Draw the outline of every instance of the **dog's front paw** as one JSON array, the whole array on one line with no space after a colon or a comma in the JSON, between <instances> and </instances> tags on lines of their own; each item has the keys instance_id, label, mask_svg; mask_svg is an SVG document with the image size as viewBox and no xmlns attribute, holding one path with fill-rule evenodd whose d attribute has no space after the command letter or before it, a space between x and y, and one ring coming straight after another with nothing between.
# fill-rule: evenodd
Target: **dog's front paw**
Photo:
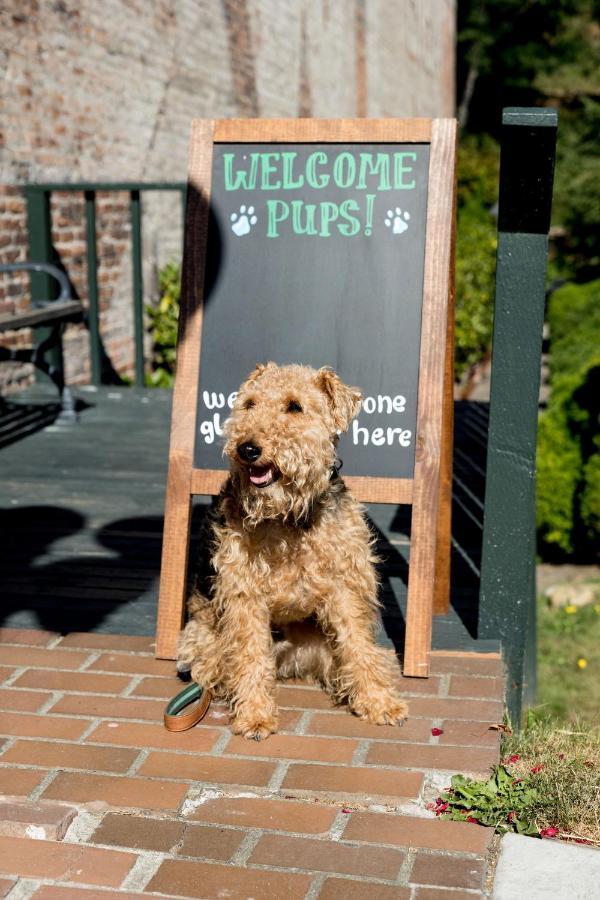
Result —
<instances>
[{"instance_id":1,"label":"dog's front paw","mask_svg":"<svg viewBox=\"0 0 600 900\"><path fill-rule=\"evenodd\" d=\"M246 739L260 741L267 738L277 730L278 720L276 716L256 717L250 717L242 715L238 715L232 721L232 730L234 734L240 734Z\"/></svg>"},{"instance_id":2,"label":"dog's front paw","mask_svg":"<svg viewBox=\"0 0 600 900\"><path fill-rule=\"evenodd\" d=\"M356 715L372 724L381 725L402 725L408 714L408 705L398 697L391 695L385 698L379 697L357 698L351 703L351 707Z\"/></svg>"}]
</instances>

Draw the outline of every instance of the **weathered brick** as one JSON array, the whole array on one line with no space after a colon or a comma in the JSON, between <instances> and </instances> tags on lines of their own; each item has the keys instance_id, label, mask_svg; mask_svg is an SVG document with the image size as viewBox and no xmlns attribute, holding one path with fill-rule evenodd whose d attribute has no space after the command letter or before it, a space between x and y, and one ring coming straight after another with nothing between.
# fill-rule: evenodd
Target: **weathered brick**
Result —
<instances>
[{"instance_id":1,"label":"weathered brick","mask_svg":"<svg viewBox=\"0 0 600 900\"><path fill-rule=\"evenodd\" d=\"M41 668L78 670L88 658L90 654L73 651L32 647L10 646L4 644L0 646L0 664Z\"/></svg>"},{"instance_id":2,"label":"weathered brick","mask_svg":"<svg viewBox=\"0 0 600 900\"><path fill-rule=\"evenodd\" d=\"M90 838L90 842L96 844L106 844L120 847L156 851L169 852L178 844L182 837L185 825L181 822L167 819L158 819L141 816L108 813Z\"/></svg>"},{"instance_id":3,"label":"weathered brick","mask_svg":"<svg viewBox=\"0 0 600 900\"><path fill-rule=\"evenodd\" d=\"M263 835L249 858L251 863L324 872L375 877L384 879L395 880L405 856L402 852L373 846L365 847L352 847L340 842L318 840L280 835Z\"/></svg>"},{"instance_id":4,"label":"weathered brick","mask_svg":"<svg viewBox=\"0 0 600 900\"><path fill-rule=\"evenodd\" d=\"M28 740L18 740L1 758L3 762L15 763L23 765L34 765L41 767L66 769L70 768L96 771L125 773L139 754L137 750L121 748L98 747L68 743Z\"/></svg>"},{"instance_id":5,"label":"weathered brick","mask_svg":"<svg viewBox=\"0 0 600 900\"><path fill-rule=\"evenodd\" d=\"M414 862L409 878L409 883L445 887L451 887L473 889L482 889L485 867L482 860L465 858L431 853L418 853Z\"/></svg>"},{"instance_id":6,"label":"weathered brick","mask_svg":"<svg viewBox=\"0 0 600 900\"><path fill-rule=\"evenodd\" d=\"M276 734L259 743L247 740L240 736L233 736L223 751L226 754L267 757L281 759L312 760L324 762L350 762L358 745L356 741L306 736L296 736Z\"/></svg>"},{"instance_id":7,"label":"weathered brick","mask_svg":"<svg viewBox=\"0 0 600 900\"><path fill-rule=\"evenodd\" d=\"M417 744L373 743L370 747L365 760L367 764L443 770L470 773L486 773L490 767L499 761L499 751L497 747L461 747Z\"/></svg>"},{"instance_id":8,"label":"weathered brick","mask_svg":"<svg viewBox=\"0 0 600 900\"><path fill-rule=\"evenodd\" d=\"M196 727L184 732L168 732L162 724L146 724L130 722L117 721L101 723L86 739L89 743L99 743L112 744L143 749L152 748L170 750L186 750L198 753L204 753L210 751L221 732L215 729Z\"/></svg>"},{"instance_id":9,"label":"weathered brick","mask_svg":"<svg viewBox=\"0 0 600 900\"><path fill-rule=\"evenodd\" d=\"M7 896L9 892L14 886L16 884L16 880L11 878L4 878L0 877L0 898L3 898Z\"/></svg>"},{"instance_id":10,"label":"weathered brick","mask_svg":"<svg viewBox=\"0 0 600 900\"><path fill-rule=\"evenodd\" d=\"M82 803L101 800L114 807L145 809L157 809L174 810L179 807L187 791L187 785L132 777L122 777L60 772L42 794L43 798Z\"/></svg>"},{"instance_id":11,"label":"weathered brick","mask_svg":"<svg viewBox=\"0 0 600 900\"><path fill-rule=\"evenodd\" d=\"M150 636L141 636L100 634L92 632L72 632L60 641L59 647L78 648L100 650L108 650L153 653L155 646L155 639Z\"/></svg>"},{"instance_id":12,"label":"weathered brick","mask_svg":"<svg viewBox=\"0 0 600 900\"><path fill-rule=\"evenodd\" d=\"M396 815L361 812L353 812L343 834L343 840L372 842L384 844L394 844L398 846L481 854L485 852L493 836L493 830L465 823Z\"/></svg>"},{"instance_id":13,"label":"weathered brick","mask_svg":"<svg viewBox=\"0 0 600 900\"><path fill-rule=\"evenodd\" d=\"M60 841L77 813L76 808L49 802L22 800L18 801L0 800L0 835L14 837L33 838Z\"/></svg>"},{"instance_id":14,"label":"weathered brick","mask_svg":"<svg viewBox=\"0 0 600 900\"><path fill-rule=\"evenodd\" d=\"M192 857L202 857L222 861L228 861L237 850L245 837L244 832L214 827L208 826L190 826L186 828L184 840L178 851L178 855Z\"/></svg>"},{"instance_id":15,"label":"weathered brick","mask_svg":"<svg viewBox=\"0 0 600 900\"><path fill-rule=\"evenodd\" d=\"M431 672L435 674L450 674L496 676L501 676L503 672L502 662L498 654L464 653L466 654L439 652L434 651L431 655Z\"/></svg>"},{"instance_id":16,"label":"weathered brick","mask_svg":"<svg viewBox=\"0 0 600 900\"><path fill-rule=\"evenodd\" d=\"M363 767L306 765L291 763L283 783L283 790L293 790L301 794L311 793L326 794L340 794L344 797L355 795L367 797L404 798L417 796L423 781L422 773L385 770Z\"/></svg>"},{"instance_id":17,"label":"weathered brick","mask_svg":"<svg viewBox=\"0 0 600 900\"><path fill-rule=\"evenodd\" d=\"M205 900L218 900L225 896L230 900L246 900L249 896L257 900L271 900L284 897L288 900L303 900L312 879L306 874L287 873L265 870L256 870L195 862L184 860L165 860L145 889L150 892L161 892Z\"/></svg>"},{"instance_id":18,"label":"weathered brick","mask_svg":"<svg viewBox=\"0 0 600 900\"><path fill-rule=\"evenodd\" d=\"M497 722L502 720L503 710L503 704L499 701L493 700L419 697L412 700L410 705L411 715L428 717L443 718L464 719L475 721Z\"/></svg>"},{"instance_id":19,"label":"weathered brick","mask_svg":"<svg viewBox=\"0 0 600 900\"><path fill-rule=\"evenodd\" d=\"M319 900L368 900L410 900L411 894L410 889L393 885L376 884L362 881L356 881L345 878L327 878L319 894Z\"/></svg>"},{"instance_id":20,"label":"weathered brick","mask_svg":"<svg viewBox=\"0 0 600 900\"><path fill-rule=\"evenodd\" d=\"M122 691L131 681L131 676L106 675L84 672L51 671L39 669L30 669L22 674L14 683L14 687L43 688L50 691L62 691L105 693L113 696ZM47 695L43 698L47 700Z\"/></svg>"},{"instance_id":21,"label":"weathered brick","mask_svg":"<svg viewBox=\"0 0 600 900\"><path fill-rule=\"evenodd\" d=\"M461 675L452 675L450 680L449 691L449 696L460 697L487 698L503 701L504 697L504 679L500 677L488 677Z\"/></svg>"},{"instance_id":22,"label":"weathered brick","mask_svg":"<svg viewBox=\"0 0 600 900\"><path fill-rule=\"evenodd\" d=\"M130 698L119 698L97 695L78 695L74 694L61 697L50 710L53 713L69 714L112 719L143 719L155 722L162 721L165 704L159 701Z\"/></svg>"},{"instance_id":23,"label":"weathered brick","mask_svg":"<svg viewBox=\"0 0 600 900\"><path fill-rule=\"evenodd\" d=\"M0 768L0 793L7 796L28 796L41 782L46 777L47 772L43 770L21 769L15 767L2 765Z\"/></svg>"},{"instance_id":24,"label":"weathered brick","mask_svg":"<svg viewBox=\"0 0 600 900\"><path fill-rule=\"evenodd\" d=\"M32 629L21 629L5 627L0 627L0 644L20 644L24 645L45 647L52 640L56 638L56 634L52 632L48 631Z\"/></svg>"},{"instance_id":25,"label":"weathered brick","mask_svg":"<svg viewBox=\"0 0 600 900\"><path fill-rule=\"evenodd\" d=\"M385 725L380 726L367 723L353 715L349 714L329 713L314 713L306 727L306 733L322 735L343 736L365 739L388 740L393 740L401 742L416 741L426 742L430 736L431 722L418 718L408 718L402 727Z\"/></svg>"},{"instance_id":26,"label":"weathered brick","mask_svg":"<svg viewBox=\"0 0 600 900\"><path fill-rule=\"evenodd\" d=\"M48 699L49 695L41 692L36 692L24 690L19 690L9 687L0 689L0 709L5 710L36 712Z\"/></svg>"},{"instance_id":27,"label":"weathered brick","mask_svg":"<svg viewBox=\"0 0 600 900\"><path fill-rule=\"evenodd\" d=\"M274 773L276 767L274 762L246 759L240 759L194 754L157 753L151 753L139 769L139 774L143 776L172 778L220 784L234 784L246 786L266 786Z\"/></svg>"},{"instance_id":28,"label":"weathered brick","mask_svg":"<svg viewBox=\"0 0 600 900\"><path fill-rule=\"evenodd\" d=\"M495 748L499 746L500 734L497 730L491 730L488 723L484 722L460 721L444 721L441 726L443 733L439 738L439 744L449 744L466 746L489 747Z\"/></svg>"},{"instance_id":29,"label":"weathered brick","mask_svg":"<svg viewBox=\"0 0 600 900\"><path fill-rule=\"evenodd\" d=\"M110 890L102 889L66 887L63 885L58 886L48 885L42 885L38 889L32 896L33 900L112 900L148 900L148 894L125 892L120 891L116 893Z\"/></svg>"},{"instance_id":30,"label":"weathered brick","mask_svg":"<svg viewBox=\"0 0 600 900\"><path fill-rule=\"evenodd\" d=\"M332 826L337 812L335 807L283 800L256 798L222 798L207 800L190 815L190 820L228 825L311 834L326 834Z\"/></svg>"},{"instance_id":31,"label":"weathered brick","mask_svg":"<svg viewBox=\"0 0 600 900\"><path fill-rule=\"evenodd\" d=\"M168 660L156 659L150 656L144 656L139 654L107 653L102 655L89 667L88 671L100 671L139 674L162 675L166 677L171 677L175 670L175 662Z\"/></svg>"},{"instance_id":32,"label":"weathered brick","mask_svg":"<svg viewBox=\"0 0 600 900\"><path fill-rule=\"evenodd\" d=\"M14 838L0 836L0 864L4 872L30 878L38 877L59 880L118 887L136 859L133 854L53 841L38 840L33 844L30 838Z\"/></svg>"},{"instance_id":33,"label":"weathered brick","mask_svg":"<svg viewBox=\"0 0 600 900\"><path fill-rule=\"evenodd\" d=\"M89 726L89 722L84 720L46 714L40 715L25 715L14 712L0 712L0 734L25 737L54 738L61 740L77 740Z\"/></svg>"}]
</instances>

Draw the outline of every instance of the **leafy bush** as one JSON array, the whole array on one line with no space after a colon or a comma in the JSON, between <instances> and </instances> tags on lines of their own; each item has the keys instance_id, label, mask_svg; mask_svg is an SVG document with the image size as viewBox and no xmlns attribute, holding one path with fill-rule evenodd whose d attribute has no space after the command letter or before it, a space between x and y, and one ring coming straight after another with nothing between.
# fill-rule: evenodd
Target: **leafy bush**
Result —
<instances>
[{"instance_id":1,"label":"leafy bush","mask_svg":"<svg viewBox=\"0 0 600 900\"><path fill-rule=\"evenodd\" d=\"M491 341L495 276L495 261L497 242L497 223L491 211L497 200L498 186L498 147L491 138L478 139L468 136L459 148L458 169L456 287L456 334L455 361L456 375L459 379L467 369L485 356Z\"/></svg>"},{"instance_id":2,"label":"leafy bush","mask_svg":"<svg viewBox=\"0 0 600 900\"><path fill-rule=\"evenodd\" d=\"M147 306L146 311L151 323L153 346L152 371L147 378L147 386L162 387L172 387L174 379L178 322L179 316L180 284L180 265L175 262L169 262L159 273L160 298L157 306Z\"/></svg>"},{"instance_id":3,"label":"leafy bush","mask_svg":"<svg viewBox=\"0 0 600 900\"><path fill-rule=\"evenodd\" d=\"M600 280L583 285L567 285L554 294L550 303L548 316L551 342L550 371L551 394L547 411L541 416L538 440L538 473L537 518L541 553L548 555L569 555L590 556L597 538L600 521L600 475L598 422L600 389Z\"/></svg>"}]
</instances>

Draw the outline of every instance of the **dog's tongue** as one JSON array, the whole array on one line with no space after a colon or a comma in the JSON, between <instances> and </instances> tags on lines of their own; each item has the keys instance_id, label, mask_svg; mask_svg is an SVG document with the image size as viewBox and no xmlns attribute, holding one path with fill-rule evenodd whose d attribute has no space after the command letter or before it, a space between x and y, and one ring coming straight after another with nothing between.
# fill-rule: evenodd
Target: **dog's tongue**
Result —
<instances>
[{"instance_id":1,"label":"dog's tongue","mask_svg":"<svg viewBox=\"0 0 600 900\"><path fill-rule=\"evenodd\" d=\"M249 478L252 484L259 486L264 486L270 484L273 479L273 471L272 466L269 465L265 466L249 466Z\"/></svg>"}]
</instances>

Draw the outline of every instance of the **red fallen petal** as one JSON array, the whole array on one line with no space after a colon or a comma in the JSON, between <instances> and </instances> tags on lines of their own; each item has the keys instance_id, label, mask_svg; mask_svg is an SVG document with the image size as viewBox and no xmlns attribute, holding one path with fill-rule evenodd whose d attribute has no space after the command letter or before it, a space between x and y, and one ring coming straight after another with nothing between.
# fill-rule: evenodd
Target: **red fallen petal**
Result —
<instances>
[{"instance_id":1,"label":"red fallen petal","mask_svg":"<svg viewBox=\"0 0 600 900\"><path fill-rule=\"evenodd\" d=\"M479 821L473 817L472 816L468 816L466 820L468 822L474 824L479 824Z\"/></svg>"},{"instance_id":2,"label":"red fallen petal","mask_svg":"<svg viewBox=\"0 0 600 900\"><path fill-rule=\"evenodd\" d=\"M586 760L585 762L584 760L584 765L589 768L593 768L594 767L594 763L592 761L588 760Z\"/></svg>"},{"instance_id":3,"label":"red fallen petal","mask_svg":"<svg viewBox=\"0 0 600 900\"><path fill-rule=\"evenodd\" d=\"M541 837L556 837L559 833L559 829L553 826L543 829L539 832Z\"/></svg>"},{"instance_id":4,"label":"red fallen petal","mask_svg":"<svg viewBox=\"0 0 600 900\"><path fill-rule=\"evenodd\" d=\"M545 768L544 764L540 764L536 766L534 766L531 770L531 774L536 774Z\"/></svg>"},{"instance_id":5,"label":"red fallen petal","mask_svg":"<svg viewBox=\"0 0 600 900\"><path fill-rule=\"evenodd\" d=\"M443 734L444 733L442 729L436 727L432 727L431 732L432 736L438 736Z\"/></svg>"},{"instance_id":6,"label":"red fallen petal","mask_svg":"<svg viewBox=\"0 0 600 900\"><path fill-rule=\"evenodd\" d=\"M579 844L591 845L592 843L590 840L578 838L575 838L574 841Z\"/></svg>"},{"instance_id":7,"label":"red fallen petal","mask_svg":"<svg viewBox=\"0 0 600 900\"><path fill-rule=\"evenodd\" d=\"M512 823L516 817L516 813L513 811L511 811L508 815L508 817L507 818L510 823Z\"/></svg>"},{"instance_id":8,"label":"red fallen petal","mask_svg":"<svg viewBox=\"0 0 600 900\"><path fill-rule=\"evenodd\" d=\"M520 756L517 754L512 754L508 759L507 761L510 765L510 763L514 763L520 760Z\"/></svg>"},{"instance_id":9,"label":"red fallen petal","mask_svg":"<svg viewBox=\"0 0 600 900\"><path fill-rule=\"evenodd\" d=\"M342 811L343 814L349 814L353 811L351 809L343 808Z\"/></svg>"},{"instance_id":10,"label":"red fallen petal","mask_svg":"<svg viewBox=\"0 0 600 900\"><path fill-rule=\"evenodd\" d=\"M513 784L517 784L523 781L523 778L516 778L513 780Z\"/></svg>"},{"instance_id":11,"label":"red fallen petal","mask_svg":"<svg viewBox=\"0 0 600 900\"><path fill-rule=\"evenodd\" d=\"M562 753L558 755L558 758L562 760L565 759L565 754Z\"/></svg>"}]
</instances>

